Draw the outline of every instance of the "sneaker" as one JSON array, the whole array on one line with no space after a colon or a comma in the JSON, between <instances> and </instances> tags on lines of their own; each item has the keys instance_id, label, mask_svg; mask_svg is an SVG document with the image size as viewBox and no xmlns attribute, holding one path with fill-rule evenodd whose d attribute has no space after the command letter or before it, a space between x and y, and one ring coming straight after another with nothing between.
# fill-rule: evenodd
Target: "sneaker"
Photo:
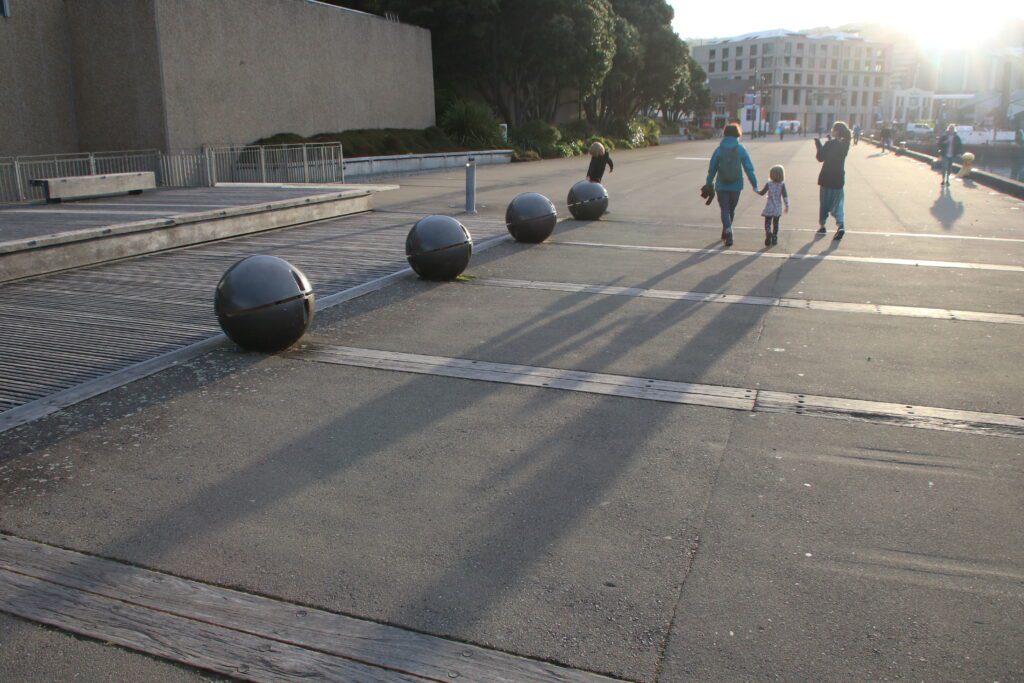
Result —
<instances>
[{"instance_id":1,"label":"sneaker","mask_svg":"<svg viewBox=\"0 0 1024 683\"><path fill-rule=\"evenodd\" d=\"M822 235L827 234L827 231L824 225L823 225L819 227L819 229L815 232Z\"/></svg>"},{"instance_id":2,"label":"sneaker","mask_svg":"<svg viewBox=\"0 0 1024 683\"><path fill-rule=\"evenodd\" d=\"M773 232L771 236L771 245L777 245L778 243L778 234L777 232Z\"/></svg>"},{"instance_id":3,"label":"sneaker","mask_svg":"<svg viewBox=\"0 0 1024 683\"><path fill-rule=\"evenodd\" d=\"M845 231L843 227L839 227L834 235L833 239L836 240L840 240L844 237Z\"/></svg>"},{"instance_id":4,"label":"sneaker","mask_svg":"<svg viewBox=\"0 0 1024 683\"><path fill-rule=\"evenodd\" d=\"M726 232L725 245L727 247L731 247L733 244L733 236L731 232L727 233Z\"/></svg>"},{"instance_id":5,"label":"sneaker","mask_svg":"<svg viewBox=\"0 0 1024 683\"><path fill-rule=\"evenodd\" d=\"M771 246L772 244L772 237L771 233L766 231L765 241L764 242L765 246Z\"/></svg>"}]
</instances>

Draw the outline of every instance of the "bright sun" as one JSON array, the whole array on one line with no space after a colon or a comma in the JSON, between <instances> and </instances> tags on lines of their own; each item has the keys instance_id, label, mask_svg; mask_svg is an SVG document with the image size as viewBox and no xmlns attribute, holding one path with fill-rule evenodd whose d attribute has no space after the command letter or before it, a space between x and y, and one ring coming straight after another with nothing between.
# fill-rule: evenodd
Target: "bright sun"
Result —
<instances>
[{"instance_id":1,"label":"bright sun","mask_svg":"<svg viewBox=\"0 0 1024 683\"><path fill-rule=\"evenodd\" d=\"M917 42L922 48L940 49L969 50L984 47L986 43L996 35L1003 26L996 16L989 11L974 13L957 11L954 17L942 12L922 12L916 16L908 16L904 22L887 17L891 25L903 31Z\"/></svg>"}]
</instances>

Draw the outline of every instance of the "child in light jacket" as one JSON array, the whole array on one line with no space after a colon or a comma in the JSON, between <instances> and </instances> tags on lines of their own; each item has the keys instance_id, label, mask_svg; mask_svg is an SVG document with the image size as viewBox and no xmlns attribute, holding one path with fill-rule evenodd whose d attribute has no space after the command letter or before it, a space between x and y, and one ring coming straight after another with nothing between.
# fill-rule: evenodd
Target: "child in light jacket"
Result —
<instances>
[{"instance_id":1,"label":"child in light jacket","mask_svg":"<svg viewBox=\"0 0 1024 683\"><path fill-rule=\"evenodd\" d=\"M766 205L762 212L764 218L765 240L765 246L777 245L780 219L784 209L787 214L789 210L788 193L784 181L785 175L784 166L776 165L769 170L770 180L759 193L763 196L767 195Z\"/></svg>"}]
</instances>

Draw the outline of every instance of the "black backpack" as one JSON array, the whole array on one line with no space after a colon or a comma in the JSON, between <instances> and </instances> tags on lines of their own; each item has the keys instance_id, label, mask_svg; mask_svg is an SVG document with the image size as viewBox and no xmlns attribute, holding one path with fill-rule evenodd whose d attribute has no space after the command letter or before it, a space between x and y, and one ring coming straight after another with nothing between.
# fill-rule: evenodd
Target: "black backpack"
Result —
<instances>
[{"instance_id":1,"label":"black backpack","mask_svg":"<svg viewBox=\"0 0 1024 683\"><path fill-rule=\"evenodd\" d=\"M738 146L721 150L719 160L718 176L720 181L724 183L734 183L742 180L742 170Z\"/></svg>"}]
</instances>

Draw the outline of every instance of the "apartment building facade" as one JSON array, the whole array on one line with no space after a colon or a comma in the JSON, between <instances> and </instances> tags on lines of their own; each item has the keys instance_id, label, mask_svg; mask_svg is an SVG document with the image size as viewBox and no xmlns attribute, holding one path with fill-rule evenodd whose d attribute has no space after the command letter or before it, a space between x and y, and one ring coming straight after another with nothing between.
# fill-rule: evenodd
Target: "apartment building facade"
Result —
<instances>
[{"instance_id":1,"label":"apartment building facade","mask_svg":"<svg viewBox=\"0 0 1024 683\"><path fill-rule=\"evenodd\" d=\"M765 128L774 130L779 121L799 121L804 130L826 131L836 119L871 130L885 115L885 95L891 86L892 48L890 44L863 40L856 35L843 33L809 34L779 30L751 34L691 45L692 55L707 72L713 101L717 90L735 91L736 81L744 82L748 90L756 95L763 105Z\"/></svg>"}]
</instances>

